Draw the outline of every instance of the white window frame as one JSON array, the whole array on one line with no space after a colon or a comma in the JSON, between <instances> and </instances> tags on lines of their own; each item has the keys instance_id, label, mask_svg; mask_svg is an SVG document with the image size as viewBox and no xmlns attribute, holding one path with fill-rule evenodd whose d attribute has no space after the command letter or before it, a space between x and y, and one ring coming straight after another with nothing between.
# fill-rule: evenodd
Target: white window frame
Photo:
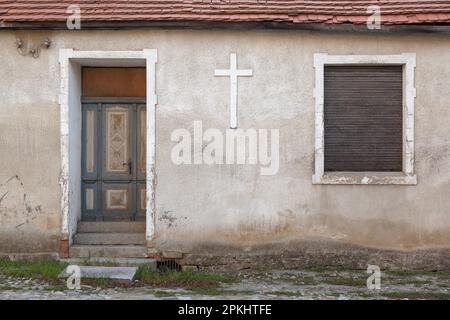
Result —
<instances>
[{"instance_id":1,"label":"white window frame","mask_svg":"<svg viewBox=\"0 0 450 320\"><path fill-rule=\"evenodd\" d=\"M414 106L416 94L416 90L414 86L414 72L416 64L416 53L405 53L394 55L331 55L324 53L314 53L315 83L314 95L315 99L315 172L312 178L312 184L353 184L360 185L383 184L417 185L417 177L414 172ZM399 65L403 66L403 157L403 172L324 172L324 66L342 66L344 65Z\"/></svg>"}]
</instances>

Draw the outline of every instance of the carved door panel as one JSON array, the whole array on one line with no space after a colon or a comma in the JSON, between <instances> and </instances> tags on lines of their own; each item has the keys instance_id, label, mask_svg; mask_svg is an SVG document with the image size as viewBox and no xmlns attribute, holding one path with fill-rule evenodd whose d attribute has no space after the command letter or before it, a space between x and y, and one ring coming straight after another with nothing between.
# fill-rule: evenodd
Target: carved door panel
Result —
<instances>
[{"instance_id":1,"label":"carved door panel","mask_svg":"<svg viewBox=\"0 0 450 320\"><path fill-rule=\"evenodd\" d=\"M127 103L99 103L83 103L83 145L82 160L83 172L82 195L82 220L133 220L145 218L145 195L146 119L145 104Z\"/></svg>"}]
</instances>

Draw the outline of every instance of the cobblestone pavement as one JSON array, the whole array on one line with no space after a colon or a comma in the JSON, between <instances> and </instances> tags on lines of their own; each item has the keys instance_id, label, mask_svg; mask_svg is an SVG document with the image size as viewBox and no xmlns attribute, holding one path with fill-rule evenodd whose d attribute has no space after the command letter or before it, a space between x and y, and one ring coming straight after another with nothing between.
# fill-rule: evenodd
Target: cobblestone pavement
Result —
<instances>
[{"instance_id":1,"label":"cobblestone pavement","mask_svg":"<svg viewBox=\"0 0 450 320\"><path fill-rule=\"evenodd\" d=\"M231 283L223 284L218 288L199 290L191 290L180 288L155 288L142 286L132 287L115 287L105 288L83 285L80 290L68 290L63 281L59 284L50 284L35 280L23 278L14 278L0 275L0 299L100 299L235 299L239 300L250 299L338 299L342 300L351 299L450 299L450 272L426 273L382 273L380 290L368 290L366 284L368 275L363 269L361 271L279 271L263 272L247 271L236 274L238 281Z\"/></svg>"}]
</instances>

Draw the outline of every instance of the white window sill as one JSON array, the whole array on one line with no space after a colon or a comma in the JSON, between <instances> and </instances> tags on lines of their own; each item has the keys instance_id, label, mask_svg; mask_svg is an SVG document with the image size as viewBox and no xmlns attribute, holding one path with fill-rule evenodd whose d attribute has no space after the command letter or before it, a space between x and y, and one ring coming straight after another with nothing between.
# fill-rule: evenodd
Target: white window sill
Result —
<instances>
[{"instance_id":1,"label":"white window sill","mask_svg":"<svg viewBox=\"0 0 450 320\"><path fill-rule=\"evenodd\" d=\"M410 175L400 172L331 172L320 175L312 175L312 184L325 185L417 185L417 175Z\"/></svg>"}]
</instances>

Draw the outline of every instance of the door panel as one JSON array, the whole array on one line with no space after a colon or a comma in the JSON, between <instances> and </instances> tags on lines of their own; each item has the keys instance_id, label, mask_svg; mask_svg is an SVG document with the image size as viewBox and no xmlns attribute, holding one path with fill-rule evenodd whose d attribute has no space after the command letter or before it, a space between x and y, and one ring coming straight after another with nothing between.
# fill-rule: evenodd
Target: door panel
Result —
<instances>
[{"instance_id":1,"label":"door panel","mask_svg":"<svg viewBox=\"0 0 450 320\"><path fill-rule=\"evenodd\" d=\"M145 219L146 213L146 186L145 182L138 182L136 188L137 186L137 212L136 219L142 220Z\"/></svg>"},{"instance_id":2,"label":"door panel","mask_svg":"<svg viewBox=\"0 0 450 320\"><path fill-rule=\"evenodd\" d=\"M96 215L99 211L100 201L99 197L100 193L99 190L99 186L97 182L88 182L82 184L82 205L83 219L90 220L95 219Z\"/></svg>"},{"instance_id":3,"label":"door panel","mask_svg":"<svg viewBox=\"0 0 450 320\"><path fill-rule=\"evenodd\" d=\"M98 176L99 172L98 167L99 159L97 150L100 148L98 136L99 132L98 128L100 123L98 108L98 104L84 104L83 107L83 117L82 119L83 123L82 146L82 171L83 179L88 180L96 180Z\"/></svg>"},{"instance_id":4,"label":"door panel","mask_svg":"<svg viewBox=\"0 0 450 320\"><path fill-rule=\"evenodd\" d=\"M82 158L82 220L145 220L146 186L145 182L146 162L146 104L126 103L104 103L83 103Z\"/></svg>"},{"instance_id":5,"label":"door panel","mask_svg":"<svg viewBox=\"0 0 450 320\"><path fill-rule=\"evenodd\" d=\"M122 183L117 182L113 183L102 183L102 196L103 202L102 201L103 220L127 219L131 219L134 215L135 209L135 203L136 201L135 196L136 182L124 182Z\"/></svg>"},{"instance_id":6,"label":"door panel","mask_svg":"<svg viewBox=\"0 0 450 320\"><path fill-rule=\"evenodd\" d=\"M133 125L131 107L124 105L104 105L103 108L103 149L103 162L102 179L123 179L132 180L133 174L132 169L135 162L132 156L133 154L132 145L134 141L131 132Z\"/></svg>"},{"instance_id":7,"label":"door panel","mask_svg":"<svg viewBox=\"0 0 450 320\"><path fill-rule=\"evenodd\" d=\"M146 128L146 106L141 104L137 106L137 161L136 165L137 171L137 175L138 180L144 180L145 182L146 176L146 145L147 141L146 136L147 131Z\"/></svg>"}]
</instances>

